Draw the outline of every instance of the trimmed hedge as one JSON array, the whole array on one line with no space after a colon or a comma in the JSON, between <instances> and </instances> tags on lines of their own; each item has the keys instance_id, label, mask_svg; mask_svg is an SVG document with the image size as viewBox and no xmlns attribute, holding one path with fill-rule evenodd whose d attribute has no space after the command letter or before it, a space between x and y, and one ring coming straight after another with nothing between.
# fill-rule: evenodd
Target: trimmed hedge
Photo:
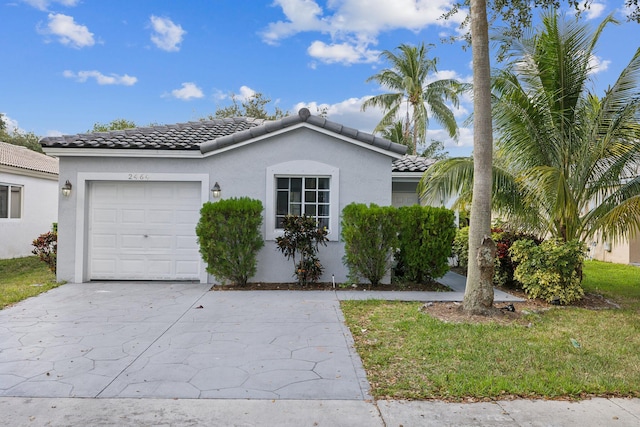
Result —
<instances>
[{"instance_id":1,"label":"trimmed hedge","mask_svg":"<svg viewBox=\"0 0 640 427\"><path fill-rule=\"evenodd\" d=\"M203 205L200 212L201 217L196 227L200 252L207 265L207 271L222 281L230 281L238 285L245 285L250 277L255 275L257 267L257 252L265 245L261 234L262 214L262 201L244 197L226 199L214 203L208 202Z\"/></svg>"},{"instance_id":2,"label":"trimmed hedge","mask_svg":"<svg viewBox=\"0 0 640 427\"><path fill-rule=\"evenodd\" d=\"M349 269L351 280L358 281L361 276L368 280L374 286L379 284L390 268L393 252L397 246L397 231L398 225L396 208L390 207L381 207L374 204L369 205L352 203L346 206L342 211L341 236L345 244L345 255L343 260Z\"/></svg>"},{"instance_id":3,"label":"trimmed hedge","mask_svg":"<svg viewBox=\"0 0 640 427\"><path fill-rule=\"evenodd\" d=\"M407 281L421 283L443 276L449 269L448 259L451 254L451 246L456 233L456 228L454 223L455 217L453 211L446 208L414 205L398 208L399 224L399 250L397 254L397 272Z\"/></svg>"},{"instance_id":4,"label":"trimmed hedge","mask_svg":"<svg viewBox=\"0 0 640 427\"><path fill-rule=\"evenodd\" d=\"M345 254L344 261L350 271L353 281L363 277L376 286L391 269L391 257L395 255L396 265L395 273L407 281L418 282L426 282L443 275L449 270L448 259L451 253L451 245L455 234L454 213L449 209L417 205L399 208L391 207L380 207L373 204L369 206L353 203L344 208L342 214L342 238L345 243Z\"/></svg>"}]
</instances>

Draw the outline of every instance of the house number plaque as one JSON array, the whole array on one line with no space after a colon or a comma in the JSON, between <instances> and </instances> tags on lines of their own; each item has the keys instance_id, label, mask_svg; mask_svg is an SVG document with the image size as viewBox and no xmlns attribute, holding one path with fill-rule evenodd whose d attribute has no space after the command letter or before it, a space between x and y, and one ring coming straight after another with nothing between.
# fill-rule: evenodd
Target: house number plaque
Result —
<instances>
[{"instance_id":1,"label":"house number plaque","mask_svg":"<svg viewBox=\"0 0 640 427\"><path fill-rule=\"evenodd\" d=\"M135 174L129 173L128 175L128 179L131 180L149 180L150 178L148 174Z\"/></svg>"}]
</instances>

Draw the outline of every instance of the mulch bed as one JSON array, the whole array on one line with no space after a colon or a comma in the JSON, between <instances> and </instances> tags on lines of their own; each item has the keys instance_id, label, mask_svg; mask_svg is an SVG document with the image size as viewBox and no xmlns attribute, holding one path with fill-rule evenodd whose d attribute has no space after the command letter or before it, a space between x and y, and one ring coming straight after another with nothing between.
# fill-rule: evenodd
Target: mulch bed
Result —
<instances>
[{"instance_id":1,"label":"mulch bed","mask_svg":"<svg viewBox=\"0 0 640 427\"><path fill-rule=\"evenodd\" d=\"M252 282L243 286L235 285L213 285L211 291L245 291L268 290L286 290L309 291L316 291L320 290L325 291L415 291L442 292L450 292L451 289L438 283L433 282L422 284L411 283L391 284L372 286L367 284L351 285L336 284L335 288L331 282L324 282L309 284L302 286L295 282L287 283L272 283Z\"/></svg>"}]
</instances>

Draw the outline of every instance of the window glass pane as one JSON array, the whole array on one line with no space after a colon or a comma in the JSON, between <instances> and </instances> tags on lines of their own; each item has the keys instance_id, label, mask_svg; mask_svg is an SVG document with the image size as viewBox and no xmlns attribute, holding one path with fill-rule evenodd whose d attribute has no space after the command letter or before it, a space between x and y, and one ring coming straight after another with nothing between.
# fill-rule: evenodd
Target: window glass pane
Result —
<instances>
[{"instance_id":1,"label":"window glass pane","mask_svg":"<svg viewBox=\"0 0 640 427\"><path fill-rule=\"evenodd\" d=\"M305 187L307 190L312 189L316 189L316 178L305 178Z\"/></svg>"},{"instance_id":2,"label":"window glass pane","mask_svg":"<svg viewBox=\"0 0 640 427\"><path fill-rule=\"evenodd\" d=\"M0 185L0 218L8 218L8 193L9 187L5 185Z\"/></svg>"},{"instance_id":3,"label":"window glass pane","mask_svg":"<svg viewBox=\"0 0 640 427\"><path fill-rule=\"evenodd\" d=\"M11 213L10 218L21 218L21 201L22 187L11 187Z\"/></svg>"},{"instance_id":4,"label":"window glass pane","mask_svg":"<svg viewBox=\"0 0 640 427\"><path fill-rule=\"evenodd\" d=\"M329 216L330 208L329 210L329 205L319 205L318 208L318 216Z\"/></svg>"},{"instance_id":5,"label":"window glass pane","mask_svg":"<svg viewBox=\"0 0 640 427\"><path fill-rule=\"evenodd\" d=\"M309 216L316 216L316 206L311 204L307 204L309 205L305 205L305 214Z\"/></svg>"},{"instance_id":6,"label":"window glass pane","mask_svg":"<svg viewBox=\"0 0 640 427\"><path fill-rule=\"evenodd\" d=\"M289 178L277 178L277 189L288 189L289 187Z\"/></svg>"},{"instance_id":7,"label":"window glass pane","mask_svg":"<svg viewBox=\"0 0 640 427\"><path fill-rule=\"evenodd\" d=\"M276 228L278 229L282 229L283 227L284 218L283 216L280 216L276 217Z\"/></svg>"},{"instance_id":8,"label":"window glass pane","mask_svg":"<svg viewBox=\"0 0 640 427\"><path fill-rule=\"evenodd\" d=\"M302 200L302 179L300 178L291 178L290 201L291 202L301 202Z\"/></svg>"},{"instance_id":9,"label":"window glass pane","mask_svg":"<svg viewBox=\"0 0 640 427\"><path fill-rule=\"evenodd\" d=\"M316 202L316 192L314 191L306 191L305 194L305 202L309 203L310 202Z\"/></svg>"},{"instance_id":10,"label":"window glass pane","mask_svg":"<svg viewBox=\"0 0 640 427\"><path fill-rule=\"evenodd\" d=\"M325 228L329 229L329 219L327 218L320 218L318 222L318 226L320 229Z\"/></svg>"},{"instance_id":11,"label":"window glass pane","mask_svg":"<svg viewBox=\"0 0 640 427\"><path fill-rule=\"evenodd\" d=\"M319 191L318 194L318 202L321 203L328 203L329 201L329 192L327 191Z\"/></svg>"},{"instance_id":12,"label":"window glass pane","mask_svg":"<svg viewBox=\"0 0 640 427\"><path fill-rule=\"evenodd\" d=\"M288 193L285 191L278 191L277 193L276 212L277 215L286 215L288 212Z\"/></svg>"},{"instance_id":13,"label":"window glass pane","mask_svg":"<svg viewBox=\"0 0 640 427\"><path fill-rule=\"evenodd\" d=\"M301 204L290 204L290 207L289 214L294 215L301 215Z\"/></svg>"},{"instance_id":14,"label":"window glass pane","mask_svg":"<svg viewBox=\"0 0 640 427\"><path fill-rule=\"evenodd\" d=\"M321 189L327 189L327 191L330 187L329 188L329 183L330 179L328 178L318 178L318 188Z\"/></svg>"}]
</instances>

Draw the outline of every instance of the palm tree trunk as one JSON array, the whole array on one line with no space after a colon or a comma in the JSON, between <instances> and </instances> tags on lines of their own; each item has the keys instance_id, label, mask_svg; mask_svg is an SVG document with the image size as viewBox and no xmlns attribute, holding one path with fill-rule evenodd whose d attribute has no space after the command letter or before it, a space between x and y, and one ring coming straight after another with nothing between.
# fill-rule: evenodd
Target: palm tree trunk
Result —
<instances>
[{"instance_id":1,"label":"palm tree trunk","mask_svg":"<svg viewBox=\"0 0 640 427\"><path fill-rule=\"evenodd\" d=\"M487 314L492 308L494 296L492 281L487 279L486 273L481 281L481 271L477 261L477 254L484 237L490 236L491 220L492 169L493 146L491 107L491 89L488 26L486 7L486 0L470 0L473 67L474 117L474 170L472 204L470 218L469 241L469 259L466 286L463 307L467 313Z\"/></svg>"}]
</instances>

